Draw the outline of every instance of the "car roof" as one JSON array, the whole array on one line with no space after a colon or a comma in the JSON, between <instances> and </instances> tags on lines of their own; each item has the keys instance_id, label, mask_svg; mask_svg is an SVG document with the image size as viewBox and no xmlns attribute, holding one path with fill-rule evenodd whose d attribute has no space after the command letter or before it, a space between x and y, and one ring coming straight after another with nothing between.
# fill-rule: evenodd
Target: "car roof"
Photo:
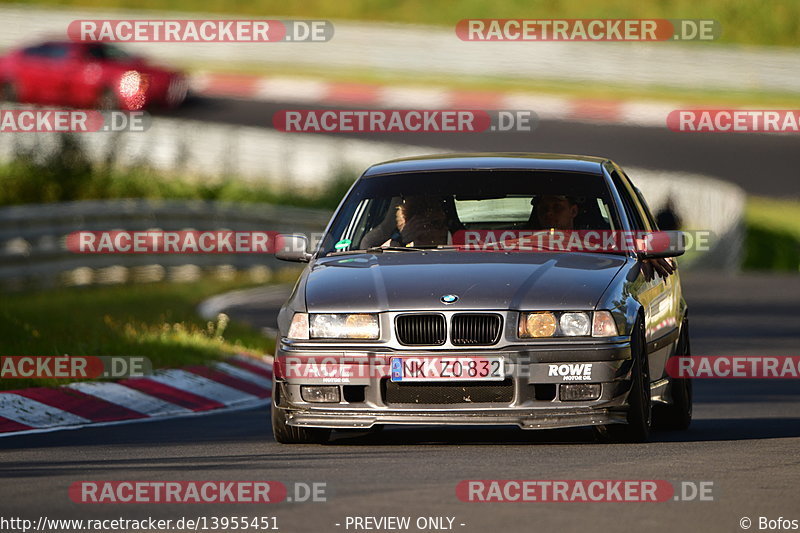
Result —
<instances>
[{"instance_id":1,"label":"car roof","mask_svg":"<svg viewBox=\"0 0 800 533\"><path fill-rule=\"evenodd\" d=\"M82 41L76 41L60 39L50 39L27 44L20 49L25 50L47 45L50 46L56 45L57 46L76 47L90 45L110 46L111 43L100 41L94 41L90 40Z\"/></svg>"},{"instance_id":2,"label":"car roof","mask_svg":"<svg viewBox=\"0 0 800 533\"><path fill-rule=\"evenodd\" d=\"M32 48L47 45L72 46L83 43L67 40L52 39L28 44L23 48Z\"/></svg>"},{"instance_id":3,"label":"car roof","mask_svg":"<svg viewBox=\"0 0 800 533\"><path fill-rule=\"evenodd\" d=\"M610 160L600 157L542 153L465 153L463 154L446 154L404 158L392 160L376 164L368 168L362 176L366 178L380 175L413 172L447 171L462 170L538 170L579 172L602 175L602 164Z\"/></svg>"}]
</instances>

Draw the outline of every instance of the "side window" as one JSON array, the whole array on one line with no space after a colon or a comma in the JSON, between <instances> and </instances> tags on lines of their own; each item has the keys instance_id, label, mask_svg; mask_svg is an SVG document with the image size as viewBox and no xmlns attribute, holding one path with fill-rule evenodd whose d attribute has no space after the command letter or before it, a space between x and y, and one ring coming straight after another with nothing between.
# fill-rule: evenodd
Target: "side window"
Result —
<instances>
[{"instance_id":1,"label":"side window","mask_svg":"<svg viewBox=\"0 0 800 533\"><path fill-rule=\"evenodd\" d=\"M363 199L358 205L348 225L340 237L340 241L349 240L350 244L348 248L353 249L380 245L389 238L396 227L395 216L395 209L390 205L393 199L379 198L377 199Z\"/></svg>"},{"instance_id":2,"label":"side window","mask_svg":"<svg viewBox=\"0 0 800 533\"><path fill-rule=\"evenodd\" d=\"M631 192L627 185L621 176L615 171L611 171L611 178L621 198L632 229L636 231L647 231L647 226L637 205L631 196Z\"/></svg>"},{"instance_id":3,"label":"side window","mask_svg":"<svg viewBox=\"0 0 800 533\"><path fill-rule=\"evenodd\" d=\"M104 47L100 45L91 45L86 48L86 55L92 59L99 60L103 60L107 58L107 56Z\"/></svg>"},{"instance_id":4,"label":"side window","mask_svg":"<svg viewBox=\"0 0 800 533\"><path fill-rule=\"evenodd\" d=\"M650 227L654 231L658 231L657 224L647 203L641 191L635 186L634 189L645 216Z\"/></svg>"},{"instance_id":5,"label":"side window","mask_svg":"<svg viewBox=\"0 0 800 533\"><path fill-rule=\"evenodd\" d=\"M24 55L57 60L63 59L67 57L69 52L69 48L67 45L55 43L48 43L25 49Z\"/></svg>"},{"instance_id":6,"label":"side window","mask_svg":"<svg viewBox=\"0 0 800 533\"><path fill-rule=\"evenodd\" d=\"M23 50L23 55L31 57L42 57L46 55L46 50L48 45L40 45L38 46L30 47Z\"/></svg>"}]
</instances>

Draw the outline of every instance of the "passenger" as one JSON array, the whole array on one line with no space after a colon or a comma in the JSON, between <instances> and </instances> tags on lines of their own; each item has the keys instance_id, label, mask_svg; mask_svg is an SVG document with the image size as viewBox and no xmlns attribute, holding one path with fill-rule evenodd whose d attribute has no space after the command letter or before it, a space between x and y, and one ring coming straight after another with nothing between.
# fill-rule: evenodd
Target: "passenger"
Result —
<instances>
[{"instance_id":1,"label":"passenger","mask_svg":"<svg viewBox=\"0 0 800 533\"><path fill-rule=\"evenodd\" d=\"M384 217L382 221L365 234L361 241L361 248L365 249L377 246L387 246L386 241L399 238L399 232L397 229L397 210L402 202L401 197L393 197L390 201Z\"/></svg>"},{"instance_id":2,"label":"passenger","mask_svg":"<svg viewBox=\"0 0 800 533\"><path fill-rule=\"evenodd\" d=\"M437 197L420 195L405 197L396 210L396 222L397 232L383 246L428 246L447 245L450 241L450 233L448 227L448 217L445 210L445 206L442 199Z\"/></svg>"}]
</instances>

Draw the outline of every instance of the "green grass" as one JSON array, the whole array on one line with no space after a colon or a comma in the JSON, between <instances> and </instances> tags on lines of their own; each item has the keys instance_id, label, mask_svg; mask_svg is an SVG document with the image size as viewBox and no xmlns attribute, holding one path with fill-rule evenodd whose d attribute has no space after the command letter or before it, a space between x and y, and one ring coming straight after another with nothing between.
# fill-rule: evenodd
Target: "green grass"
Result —
<instances>
[{"instance_id":1,"label":"green grass","mask_svg":"<svg viewBox=\"0 0 800 533\"><path fill-rule=\"evenodd\" d=\"M689 18L715 19L721 23L722 32L719 42L728 43L795 46L800 42L800 3L795 0L772 0L768 2L753 0L662 0L655 2L638 2L631 0L554 0L535 2L524 0L466 0L459 2L443 0L351 0L344 2L332 2L325 0L55 0L26 0L25 4L113 8L149 9L238 14L256 17L283 17L362 20L430 24L453 27L457 21L467 18Z\"/></svg>"},{"instance_id":2,"label":"green grass","mask_svg":"<svg viewBox=\"0 0 800 533\"><path fill-rule=\"evenodd\" d=\"M154 368L176 367L194 364L204 364L234 353L272 354L275 340L266 338L257 330L224 317L209 323L196 314L195 307L204 299L218 293L253 285L243 279L225 281L210 278L190 283L160 283L136 285L98 286L3 294L0 306L0 355L52 356L57 355L127 356L132 355L149 357ZM34 386L51 386L63 384L69 381L52 379L1 379L0 390L18 389Z\"/></svg>"},{"instance_id":3,"label":"green grass","mask_svg":"<svg viewBox=\"0 0 800 533\"><path fill-rule=\"evenodd\" d=\"M0 164L0 206L37 203L124 198L169 199L190 199L268 203L280 205L334 209L356 177L355 173L343 172L332 179L329 185L317 191L302 191L270 185L248 183L235 176L225 176L212 180L177 174L166 175L149 167L132 167L122 170L113 166L114 154L108 155L113 164L92 161L84 151L77 135L63 135L59 137L60 146L45 158L38 158L35 153L18 152L9 163Z\"/></svg>"},{"instance_id":4,"label":"green grass","mask_svg":"<svg viewBox=\"0 0 800 533\"><path fill-rule=\"evenodd\" d=\"M745 257L742 267L747 270L767 270L800 273L800 201L775 199L759 197L750 197L746 207L746 226Z\"/></svg>"}]
</instances>

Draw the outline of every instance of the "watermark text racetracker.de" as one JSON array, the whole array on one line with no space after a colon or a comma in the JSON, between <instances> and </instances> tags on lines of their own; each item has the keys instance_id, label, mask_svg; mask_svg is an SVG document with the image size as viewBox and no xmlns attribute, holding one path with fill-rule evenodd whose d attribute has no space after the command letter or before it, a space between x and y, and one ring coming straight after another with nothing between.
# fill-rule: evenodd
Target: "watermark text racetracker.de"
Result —
<instances>
[{"instance_id":1,"label":"watermark text racetracker.de","mask_svg":"<svg viewBox=\"0 0 800 533\"><path fill-rule=\"evenodd\" d=\"M278 111L273 115L272 122L275 129L282 132L317 133L347 132L352 133L470 133L493 132L530 132L536 128L539 117L531 110L422 109L367 109L363 110L341 109L292 109Z\"/></svg>"},{"instance_id":2,"label":"watermark text racetracker.de","mask_svg":"<svg viewBox=\"0 0 800 533\"><path fill-rule=\"evenodd\" d=\"M581 480L520 480L498 479L496 480L464 480L458 483L455 490L457 498L463 502L472 503L577 503L600 502L623 503L658 503L670 501L692 501L705 502L714 501L714 481L683 481L672 483L666 480L623 480L603 479Z\"/></svg>"},{"instance_id":3,"label":"watermark text racetracker.de","mask_svg":"<svg viewBox=\"0 0 800 533\"><path fill-rule=\"evenodd\" d=\"M141 377L153 374L153 367L149 358L138 356L65 356L6 356L0 357L0 379L15 379L38 378L61 379L83 379Z\"/></svg>"},{"instance_id":4,"label":"watermark text racetracker.de","mask_svg":"<svg viewBox=\"0 0 800 533\"><path fill-rule=\"evenodd\" d=\"M0 133L42 133L46 132L65 133L123 132L145 132L151 123L149 114L144 111L112 111L49 109L32 108L30 109L0 109Z\"/></svg>"},{"instance_id":5,"label":"watermark text racetracker.de","mask_svg":"<svg viewBox=\"0 0 800 533\"><path fill-rule=\"evenodd\" d=\"M283 241L281 235L273 231L241 231L221 230L209 231L187 230L170 231L160 230L127 231L122 230L110 231L78 231L68 234L66 240L66 248L73 253L93 254L216 254L239 253L270 254L281 248Z\"/></svg>"},{"instance_id":6,"label":"watermark text racetracker.de","mask_svg":"<svg viewBox=\"0 0 800 533\"><path fill-rule=\"evenodd\" d=\"M118 20L75 20L70 23L67 30L68 37L76 42L94 41L117 42L179 42L188 43L233 42L267 43L276 42L328 42L334 35L334 25L328 20L283 20L175 19L156 19L150 20L130 19Z\"/></svg>"},{"instance_id":7,"label":"watermark text racetracker.de","mask_svg":"<svg viewBox=\"0 0 800 533\"><path fill-rule=\"evenodd\" d=\"M714 241L714 234L707 230L683 231L635 231L613 230L551 230L457 230L452 237L452 244L465 251L496 252L527 252L548 251L581 253L654 252L666 252L680 249L704 252L709 251Z\"/></svg>"},{"instance_id":8,"label":"watermark text racetracker.de","mask_svg":"<svg viewBox=\"0 0 800 533\"><path fill-rule=\"evenodd\" d=\"M213 480L191 481L111 481L107 480L97 481L84 480L72 483L68 490L70 500L79 504L194 504L198 503L231 504L251 503L256 504L323 502L328 501L327 482L295 482L287 484L279 481L221 481Z\"/></svg>"},{"instance_id":9,"label":"watermark text racetracker.de","mask_svg":"<svg viewBox=\"0 0 800 533\"><path fill-rule=\"evenodd\" d=\"M666 120L667 127L674 132L753 133L800 133L800 110L796 109L773 110L743 109L678 109L669 113Z\"/></svg>"},{"instance_id":10,"label":"watermark text racetracker.de","mask_svg":"<svg viewBox=\"0 0 800 533\"><path fill-rule=\"evenodd\" d=\"M800 379L800 356L673 356L667 361L666 370L671 377L680 378L695 378L770 379Z\"/></svg>"},{"instance_id":11,"label":"watermark text racetracker.de","mask_svg":"<svg viewBox=\"0 0 800 533\"><path fill-rule=\"evenodd\" d=\"M488 41L576 41L580 42L613 41L709 41L718 38L721 32L719 22L709 19L463 19L456 24L455 31L460 40L477 42Z\"/></svg>"}]
</instances>

